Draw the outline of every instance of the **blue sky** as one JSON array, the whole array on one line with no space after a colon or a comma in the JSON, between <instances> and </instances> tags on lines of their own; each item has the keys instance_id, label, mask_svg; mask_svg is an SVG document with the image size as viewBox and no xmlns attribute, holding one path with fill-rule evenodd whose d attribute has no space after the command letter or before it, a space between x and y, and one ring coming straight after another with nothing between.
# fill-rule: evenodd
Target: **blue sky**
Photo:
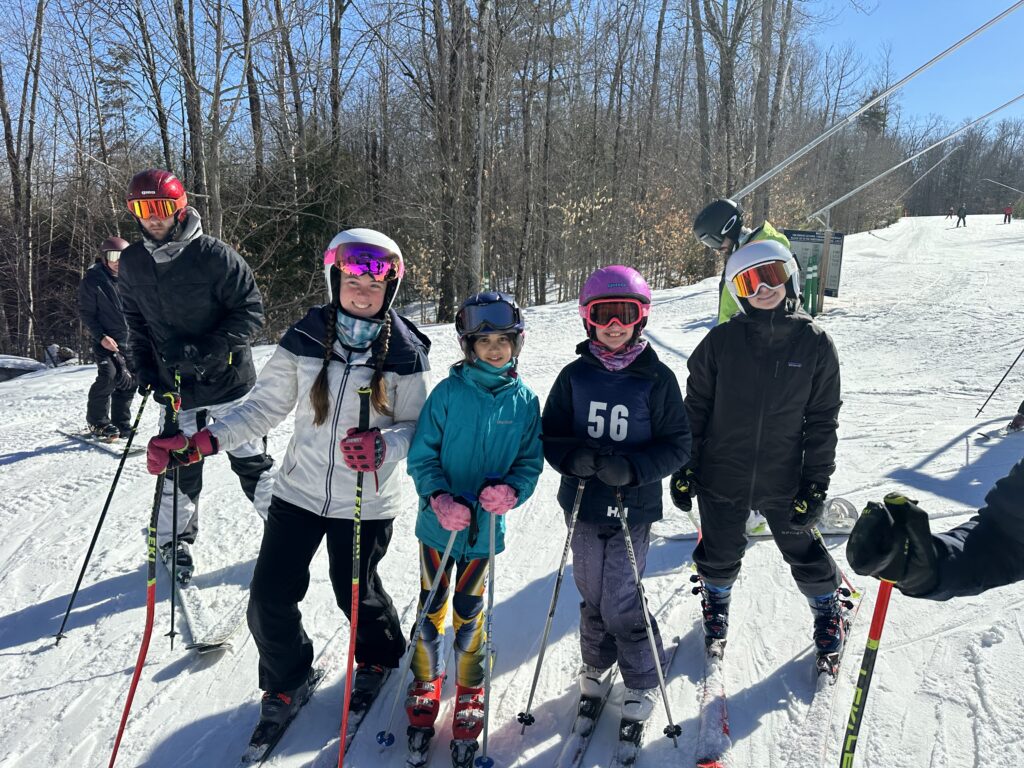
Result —
<instances>
[{"instance_id":1,"label":"blue sky","mask_svg":"<svg viewBox=\"0 0 1024 768\"><path fill-rule=\"evenodd\" d=\"M1014 4L1014 0L858 0L869 14L856 10L847 0L826 0L823 6L830 8L833 20L815 31L815 37L821 46L852 40L866 60L876 60L884 43L889 42L892 47L894 83ZM899 91L899 100L905 119L939 113L954 124L968 118L974 119L1024 92L1024 7L1021 7L912 80ZM992 117L993 121L1006 117L1024 117L1024 98Z\"/></svg>"}]
</instances>

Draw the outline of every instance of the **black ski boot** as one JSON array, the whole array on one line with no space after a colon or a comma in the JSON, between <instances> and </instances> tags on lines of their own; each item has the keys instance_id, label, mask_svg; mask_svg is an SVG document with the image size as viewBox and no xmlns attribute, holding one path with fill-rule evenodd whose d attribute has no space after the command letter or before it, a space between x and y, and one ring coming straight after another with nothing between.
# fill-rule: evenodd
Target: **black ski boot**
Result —
<instances>
[{"instance_id":1,"label":"black ski boot","mask_svg":"<svg viewBox=\"0 0 1024 768\"><path fill-rule=\"evenodd\" d=\"M103 442L112 442L118 439L120 432L113 424L107 423L106 424L89 425L89 433L97 440Z\"/></svg>"},{"instance_id":2,"label":"black ski boot","mask_svg":"<svg viewBox=\"0 0 1024 768\"><path fill-rule=\"evenodd\" d=\"M701 601L706 651L711 654L720 657L724 656L724 651L728 629L728 619L731 596L731 588L719 588L707 585L698 575L693 575L690 580L699 585L693 588L692 593L701 595Z\"/></svg>"},{"instance_id":3,"label":"black ski boot","mask_svg":"<svg viewBox=\"0 0 1024 768\"><path fill-rule=\"evenodd\" d=\"M381 689L391 672L391 668L374 664L359 664L355 672L350 703L350 712L357 713L367 711L377 697Z\"/></svg>"}]
</instances>

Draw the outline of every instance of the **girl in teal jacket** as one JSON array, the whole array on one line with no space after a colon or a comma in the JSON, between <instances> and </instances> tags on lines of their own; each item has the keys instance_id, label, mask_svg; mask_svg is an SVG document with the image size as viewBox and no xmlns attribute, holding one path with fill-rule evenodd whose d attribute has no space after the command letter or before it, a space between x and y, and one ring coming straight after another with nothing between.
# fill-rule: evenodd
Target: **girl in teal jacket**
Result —
<instances>
[{"instance_id":1,"label":"girl in teal jacket","mask_svg":"<svg viewBox=\"0 0 1024 768\"><path fill-rule=\"evenodd\" d=\"M442 647L451 568L457 568L453 601L457 682L453 735L456 740L476 740L482 727L485 642L482 608L488 561L490 515L497 515L495 553L504 550L505 512L523 503L533 492L543 464L538 397L518 378L515 365L524 340L524 322L512 296L490 291L469 297L456 315L456 328L465 357L430 394L421 412L407 464L421 501L415 530L420 543L421 581L420 612L452 532L457 532L455 543L414 652L407 709L412 727L431 730L438 713L443 671Z\"/></svg>"}]
</instances>

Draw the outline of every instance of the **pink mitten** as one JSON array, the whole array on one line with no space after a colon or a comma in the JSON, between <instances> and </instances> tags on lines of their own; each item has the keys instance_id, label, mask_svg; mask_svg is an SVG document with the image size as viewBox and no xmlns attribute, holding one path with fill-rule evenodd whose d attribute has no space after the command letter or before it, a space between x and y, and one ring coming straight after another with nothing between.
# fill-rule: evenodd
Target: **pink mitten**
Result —
<instances>
[{"instance_id":1,"label":"pink mitten","mask_svg":"<svg viewBox=\"0 0 1024 768\"><path fill-rule=\"evenodd\" d=\"M480 491L479 498L481 506L487 511L496 514L505 514L515 506L518 500L517 492L507 484L498 484L485 487Z\"/></svg>"},{"instance_id":2,"label":"pink mitten","mask_svg":"<svg viewBox=\"0 0 1024 768\"><path fill-rule=\"evenodd\" d=\"M472 511L466 506L458 501L449 493L443 493L430 499L430 503L442 527L449 531L461 531L470 525Z\"/></svg>"}]
</instances>

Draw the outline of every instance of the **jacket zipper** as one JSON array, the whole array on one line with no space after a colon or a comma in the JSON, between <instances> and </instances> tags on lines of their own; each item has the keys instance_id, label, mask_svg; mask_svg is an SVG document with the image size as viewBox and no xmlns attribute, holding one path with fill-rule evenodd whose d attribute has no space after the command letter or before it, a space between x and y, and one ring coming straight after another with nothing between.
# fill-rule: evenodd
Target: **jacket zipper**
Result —
<instances>
[{"instance_id":1,"label":"jacket zipper","mask_svg":"<svg viewBox=\"0 0 1024 768\"><path fill-rule=\"evenodd\" d=\"M758 461L761 438L763 431L763 424L766 398L767 398L768 387L766 382L762 390L761 406L759 410L757 427L755 435L754 456L748 500L747 509L753 510L753 499L757 476ZM774 336L774 314L771 314L769 321L770 332L769 336L768 349L771 350L771 346ZM775 360L775 378L778 374L779 361Z\"/></svg>"},{"instance_id":2,"label":"jacket zipper","mask_svg":"<svg viewBox=\"0 0 1024 768\"><path fill-rule=\"evenodd\" d=\"M325 483L325 502L320 515L326 518L330 506L331 498L331 487L335 463L335 456L334 447L337 442L337 432L341 411L341 406L348 377L352 366L346 362L345 370L337 392L337 400L331 430L331 439L328 460L328 466Z\"/></svg>"}]
</instances>

